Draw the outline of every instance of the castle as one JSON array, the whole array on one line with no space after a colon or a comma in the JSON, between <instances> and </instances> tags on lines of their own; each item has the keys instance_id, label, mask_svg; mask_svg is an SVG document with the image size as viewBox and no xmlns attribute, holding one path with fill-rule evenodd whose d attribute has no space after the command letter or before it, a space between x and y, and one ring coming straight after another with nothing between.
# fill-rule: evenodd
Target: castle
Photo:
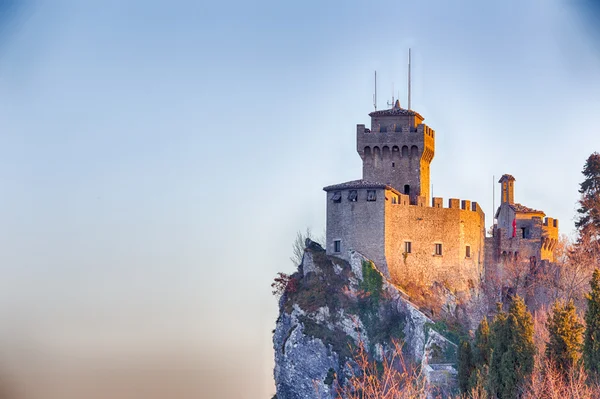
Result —
<instances>
[{"instance_id":1,"label":"castle","mask_svg":"<svg viewBox=\"0 0 600 399\"><path fill-rule=\"evenodd\" d=\"M397 100L391 109L372 112L370 129L361 124L357 125L357 150L363 162L363 179L324 187L327 194L326 254L347 258L350 250L355 250L374 261L381 271L394 282L401 284L411 281L425 285L443 281L458 291L476 288L491 270L496 271L508 262L526 259L534 265L553 261L553 250L558 240L558 220L545 217L545 213L514 202L514 177L504 174L499 182L501 186L501 204L496 213L491 237L486 237L485 214L476 202L450 198L445 208L443 198L436 197L430 198L430 165L434 157L436 132L424 123L424 118L414 110L402 108Z\"/></svg>"}]
</instances>

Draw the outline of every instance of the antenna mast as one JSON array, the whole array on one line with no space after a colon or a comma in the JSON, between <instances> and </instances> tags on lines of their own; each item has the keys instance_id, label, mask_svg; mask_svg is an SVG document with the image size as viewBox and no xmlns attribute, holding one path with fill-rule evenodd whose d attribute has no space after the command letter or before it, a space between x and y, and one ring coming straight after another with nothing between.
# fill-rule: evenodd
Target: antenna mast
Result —
<instances>
[{"instance_id":1,"label":"antenna mast","mask_svg":"<svg viewBox=\"0 0 600 399\"><path fill-rule=\"evenodd\" d=\"M376 71L375 69L374 80L374 88L373 103L375 111L377 111L377 78Z\"/></svg>"},{"instance_id":2,"label":"antenna mast","mask_svg":"<svg viewBox=\"0 0 600 399\"><path fill-rule=\"evenodd\" d=\"M391 103L387 102L387 105L393 108L395 104L394 91L394 84L392 81L392 101Z\"/></svg>"},{"instance_id":3,"label":"antenna mast","mask_svg":"<svg viewBox=\"0 0 600 399\"><path fill-rule=\"evenodd\" d=\"M408 110L411 110L411 50L409 47L408 60Z\"/></svg>"},{"instance_id":4,"label":"antenna mast","mask_svg":"<svg viewBox=\"0 0 600 399\"><path fill-rule=\"evenodd\" d=\"M495 205L495 177L493 174L493 204L492 221L493 223L491 224L495 225L495 210L496 212Z\"/></svg>"}]
</instances>

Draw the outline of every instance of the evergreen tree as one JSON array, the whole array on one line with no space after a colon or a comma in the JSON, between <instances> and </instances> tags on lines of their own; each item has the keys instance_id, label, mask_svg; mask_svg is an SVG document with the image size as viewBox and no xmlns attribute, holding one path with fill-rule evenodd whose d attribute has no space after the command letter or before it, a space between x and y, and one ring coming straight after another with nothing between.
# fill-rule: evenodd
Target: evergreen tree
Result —
<instances>
[{"instance_id":1,"label":"evergreen tree","mask_svg":"<svg viewBox=\"0 0 600 399\"><path fill-rule=\"evenodd\" d=\"M549 341L546 345L546 355L561 371L566 372L576 363L580 356L582 343L582 335L584 327L579 321L573 301L572 300L565 304L556 301L553 306L552 313L548 315L548 320L546 324L549 332Z\"/></svg>"},{"instance_id":2,"label":"evergreen tree","mask_svg":"<svg viewBox=\"0 0 600 399\"><path fill-rule=\"evenodd\" d=\"M491 348L490 365L488 387L490 396L502 399L510 399L519 397L519 390L524 380L533 370L535 347L533 340L533 320L523 301L519 296L515 296L507 312L499 312L492 324L490 338Z\"/></svg>"},{"instance_id":3,"label":"evergreen tree","mask_svg":"<svg viewBox=\"0 0 600 399\"><path fill-rule=\"evenodd\" d=\"M471 375L475 368L473 362L473 358L471 346L468 341L461 341L458 351L458 379L460 391L463 393L466 393L470 391L470 383Z\"/></svg>"},{"instance_id":4,"label":"evergreen tree","mask_svg":"<svg viewBox=\"0 0 600 399\"><path fill-rule=\"evenodd\" d=\"M581 195L579 202L580 208L576 211L579 213L579 217L575 224L579 233L578 250L589 257L597 261L600 256L600 153L594 152L586 161L582 173L585 177L583 182L581 183L579 192Z\"/></svg>"},{"instance_id":5,"label":"evergreen tree","mask_svg":"<svg viewBox=\"0 0 600 399\"><path fill-rule=\"evenodd\" d=\"M593 274L592 278L590 282L591 290L586 296L587 302L587 307L585 315L586 328L584 338L583 357L585 366L588 372L598 374L600 367L600 270L596 269Z\"/></svg>"},{"instance_id":6,"label":"evergreen tree","mask_svg":"<svg viewBox=\"0 0 600 399\"><path fill-rule=\"evenodd\" d=\"M490 353L491 353L490 340L490 328L486 317L484 317L480 323L475 333L475 340L472 352L474 369L471 373L468 390L470 393L473 388L481 389L486 386L488 377Z\"/></svg>"},{"instance_id":7,"label":"evergreen tree","mask_svg":"<svg viewBox=\"0 0 600 399\"><path fill-rule=\"evenodd\" d=\"M480 323L476 331L475 336L475 342L473 354L474 358L474 363L476 367L484 366L485 365L489 365L489 361L491 348L489 339L490 331L489 325L486 316Z\"/></svg>"}]
</instances>

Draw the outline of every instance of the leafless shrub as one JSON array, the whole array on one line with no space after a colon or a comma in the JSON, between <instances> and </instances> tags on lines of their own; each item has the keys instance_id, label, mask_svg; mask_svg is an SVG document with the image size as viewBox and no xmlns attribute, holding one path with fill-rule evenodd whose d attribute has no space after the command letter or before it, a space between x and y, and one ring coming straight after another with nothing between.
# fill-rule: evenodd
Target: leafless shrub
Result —
<instances>
[{"instance_id":1,"label":"leafless shrub","mask_svg":"<svg viewBox=\"0 0 600 399\"><path fill-rule=\"evenodd\" d=\"M393 341L393 349L388 357L383 356L383 361L379 367L376 362L370 360L362 342L358 346L355 352L353 360L356 366L352 368L353 373L344 386L338 390L338 399L419 399L428 396L424 376L417 369L406 362L402 354L402 347L397 341Z\"/></svg>"}]
</instances>

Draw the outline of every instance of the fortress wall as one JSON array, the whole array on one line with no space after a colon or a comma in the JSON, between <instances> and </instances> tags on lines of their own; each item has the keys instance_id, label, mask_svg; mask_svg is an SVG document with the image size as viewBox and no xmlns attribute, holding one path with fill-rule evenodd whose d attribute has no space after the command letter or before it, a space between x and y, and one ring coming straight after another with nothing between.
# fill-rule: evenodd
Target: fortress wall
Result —
<instances>
[{"instance_id":1,"label":"fortress wall","mask_svg":"<svg viewBox=\"0 0 600 399\"><path fill-rule=\"evenodd\" d=\"M483 212L461 209L459 200L452 200L453 208L402 206L386 202L385 219L385 254L392 279L400 285L409 281L429 285L434 281L447 282L451 286L463 291L472 286L478 286L480 277L483 272L484 250L484 231L485 225ZM411 254L404 255L405 241L411 241ZM442 256L435 255L435 243L442 243ZM471 257L466 257L466 245L470 246ZM432 203L439 204L440 199L435 198Z\"/></svg>"},{"instance_id":2,"label":"fortress wall","mask_svg":"<svg viewBox=\"0 0 600 399\"><path fill-rule=\"evenodd\" d=\"M499 225L494 234L499 236L499 242L496 248L497 255L506 252L510 254L518 252L521 259L528 259L533 256L538 260L543 260L554 261L554 256L553 251L558 241L558 224L553 218L545 218L543 222L541 216L531 216L531 214L517 214L516 225L516 236L512 237L513 232L512 223L506 223ZM506 207L503 209L501 206L501 211L510 212L510 208ZM499 218L500 223L503 219Z\"/></svg>"},{"instance_id":3,"label":"fortress wall","mask_svg":"<svg viewBox=\"0 0 600 399\"><path fill-rule=\"evenodd\" d=\"M349 202L348 197L350 189L341 190L341 203L332 202L333 191L327 193L326 254L347 258L348 250L354 249L375 262L378 268L385 274L387 270L384 253L384 203L391 203L392 193L395 198L397 195L390 191L389 200L385 200L385 189L376 189L376 201L367 201L367 189L357 189L358 198L356 202ZM341 240L341 253L334 253L334 240Z\"/></svg>"}]
</instances>

